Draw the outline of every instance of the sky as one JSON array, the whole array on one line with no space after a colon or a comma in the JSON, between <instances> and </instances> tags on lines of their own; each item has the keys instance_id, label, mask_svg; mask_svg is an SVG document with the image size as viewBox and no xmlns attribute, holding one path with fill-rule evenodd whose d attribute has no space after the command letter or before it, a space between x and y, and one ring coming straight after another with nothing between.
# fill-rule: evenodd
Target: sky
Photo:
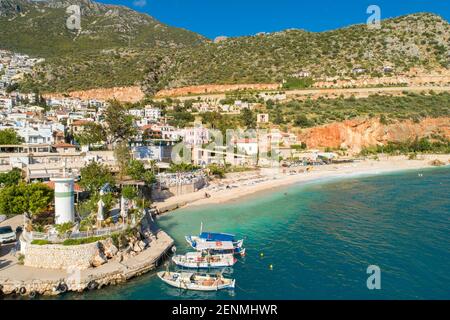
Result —
<instances>
[{"instance_id":1,"label":"sky","mask_svg":"<svg viewBox=\"0 0 450 320\"><path fill-rule=\"evenodd\" d=\"M382 19L418 12L429 12L439 14L450 22L450 0L307 0L168 0L96 0L103 3L125 5L135 10L147 13L162 22L171 26L184 28L201 34L212 39L218 36L232 36L253 35L259 32L273 32L293 28L311 31L321 31L330 30L358 23L365 23L369 16L366 12L369 5L379 5Z\"/></svg>"}]
</instances>

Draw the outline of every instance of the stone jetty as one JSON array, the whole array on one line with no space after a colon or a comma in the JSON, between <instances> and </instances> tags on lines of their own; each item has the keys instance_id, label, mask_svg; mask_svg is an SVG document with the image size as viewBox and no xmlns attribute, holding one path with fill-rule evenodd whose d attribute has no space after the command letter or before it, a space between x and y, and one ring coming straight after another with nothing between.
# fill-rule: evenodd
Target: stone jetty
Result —
<instances>
[{"instance_id":1,"label":"stone jetty","mask_svg":"<svg viewBox=\"0 0 450 320\"><path fill-rule=\"evenodd\" d=\"M129 279L143 274L156 268L161 264L165 257L169 255L174 244L174 240L162 230L153 231L152 240L145 246L139 241L135 241L134 247L124 253L116 251L110 247L104 253L104 258L96 267L74 266L63 269L38 268L20 264L15 257L2 256L0 271L0 294L18 294L26 296L45 295L56 295L68 292L81 292L85 290L99 289L105 286L117 284L125 282ZM81 251L90 251L89 247L83 247ZM61 261L54 261L55 265L61 265ZM107 260L108 253L112 259ZM45 264L51 263L47 258Z\"/></svg>"}]
</instances>

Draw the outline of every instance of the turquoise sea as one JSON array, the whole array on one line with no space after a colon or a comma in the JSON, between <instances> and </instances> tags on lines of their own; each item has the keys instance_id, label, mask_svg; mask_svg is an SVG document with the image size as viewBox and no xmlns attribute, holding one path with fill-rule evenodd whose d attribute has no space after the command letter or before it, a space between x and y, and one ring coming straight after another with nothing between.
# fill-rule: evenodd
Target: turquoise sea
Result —
<instances>
[{"instance_id":1,"label":"turquoise sea","mask_svg":"<svg viewBox=\"0 0 450 320\"><path fill-rule=\"evenodd\" d=\"M208 230L235 233L245 238L247 256L238 260L231 276L236 278L237 288L232 292L205 293L180 291L163 283L152 273L133 280L126 284L83 294L72 294L61 297L67 299L450 299L450 167L415 171L407 171L384 175L356 177L290 186L257 194L222 205L186 208L169 214L160 218L157 223L175 239L178 252L186 252L188 248L183 235L198 233L201 221ZM378 265L381 270L381 290L367 290L366 281L369 276L366 272L369 265Z\"/></svg>"}]
</instances>

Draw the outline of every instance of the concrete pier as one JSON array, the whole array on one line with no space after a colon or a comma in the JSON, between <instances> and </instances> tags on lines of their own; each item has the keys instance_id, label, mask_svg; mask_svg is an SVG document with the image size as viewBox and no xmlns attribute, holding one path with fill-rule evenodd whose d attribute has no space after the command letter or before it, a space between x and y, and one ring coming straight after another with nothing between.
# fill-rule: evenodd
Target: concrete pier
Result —
<instances>
[{"instance_id":1,"label":"concrete pier","mask_svg":"<svg viewBox=\"0 0 450 320\"><path fill-rule=\"evenodd\" d=\"M104 286L118 284L157 268L170 253L171 249L174 244L174 240L163 231L159 230L156 234L156 239L151 242L149 247L135 256L121 262L111 260L107 263L96 268L91 268L84 270L58 270L34 268L24 266L18 263L17 259L11 255L2 253L0 263L0 289L4 295L16 293L26 295L34 294L43 295L57 295L66 292L81 292L87 289L98 289Z\"/></svg>"}]
</instances>

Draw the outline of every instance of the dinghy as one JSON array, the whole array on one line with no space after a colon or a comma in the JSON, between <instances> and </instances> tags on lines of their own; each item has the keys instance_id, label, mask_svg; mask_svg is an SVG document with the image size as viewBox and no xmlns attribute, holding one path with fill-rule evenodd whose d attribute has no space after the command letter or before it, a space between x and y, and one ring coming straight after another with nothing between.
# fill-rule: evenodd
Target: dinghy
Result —
<instances>
[{"instance_id":1,"label":"dinghy","mask_svg":"<svg viewBox=\"0 0 450 320\"><path fill-rule=\"evenodd\" d=\"M235 286L235 279L224 278L221 274L215 275L197 273L177 272L162 271L157 273L158 277L163 281L168 284L174 287L182 289L200 291L215 291L225 289L233 289Z\"/></svg>"},{"instance_id":2,"label":"dinghy","mask_svg":"<svg viewBox=\"0 0 450 320\"><path fill-rule=\"evenodd\" d=\"M198 268L196 269L205 268L220 268L233 266L237 261L234 257L232 253L228 254L212 254L202 251L204 252L190 252L184 255L177 255L172 257L172 261L177 265L186 268Z\"/></svg>"}]
</instances>

